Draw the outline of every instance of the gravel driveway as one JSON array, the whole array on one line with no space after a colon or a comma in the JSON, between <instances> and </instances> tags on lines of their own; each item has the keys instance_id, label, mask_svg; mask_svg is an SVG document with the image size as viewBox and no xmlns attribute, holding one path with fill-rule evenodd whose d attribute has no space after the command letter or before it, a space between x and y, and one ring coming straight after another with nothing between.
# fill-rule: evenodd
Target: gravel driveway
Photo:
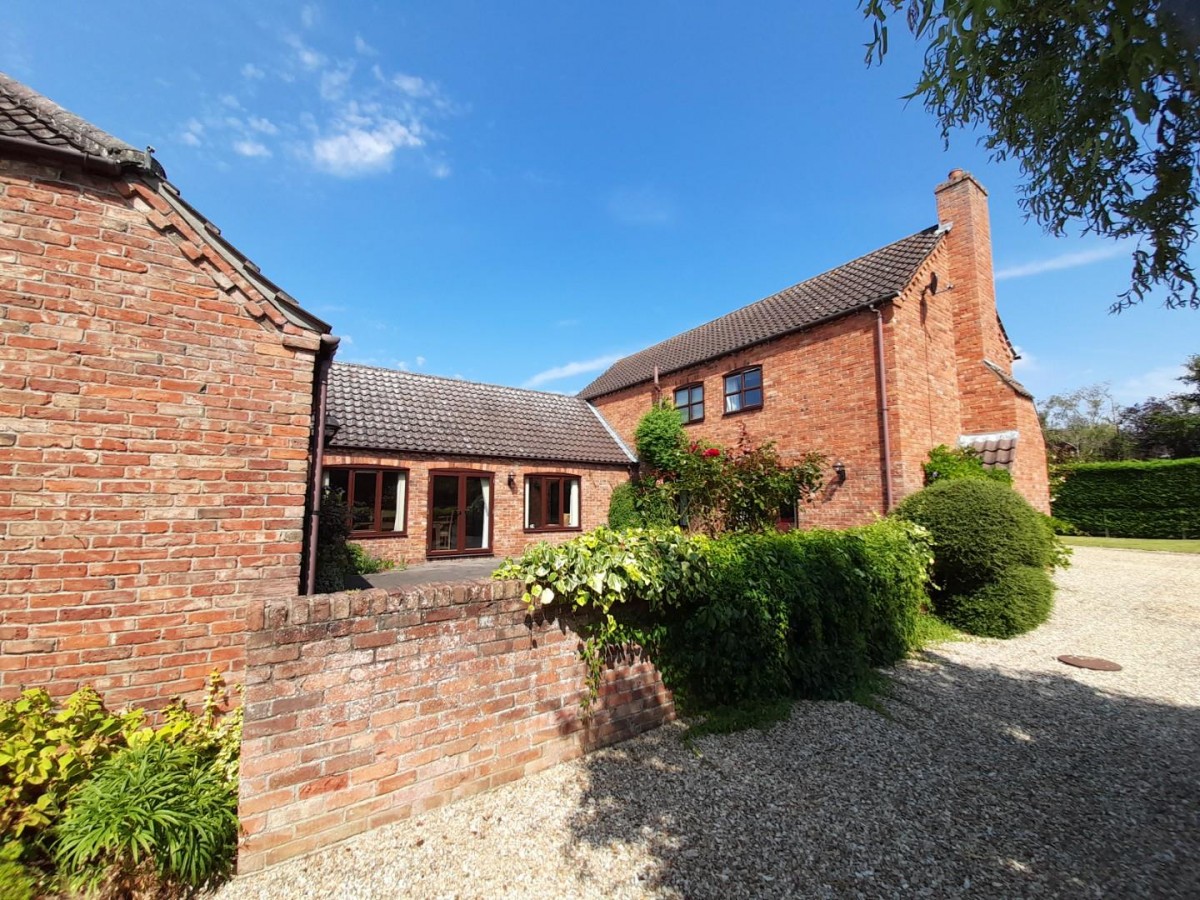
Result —
<instances>
[{"instance_id":1,"label":"gravel driveway","mask_svg":"<svg viewBox=\"0 0 1200 900\"><path fill-rule=\"evenodd\" d=\"M885 715L846 703L797 703L791 720L770 730L701 739L689 750L678 724L498 790L225 886L220 900L291 897L958 897L1200 897L1200 556L1077 548L1074 568L1062 574L1054 618L1035 633L1008 642L976 640L945 645L899 668ZM1100 656L1122 663L1124 672L1106 673L1067 668L1054 659L1064 653Z\"/></svg>"}]
</instances>

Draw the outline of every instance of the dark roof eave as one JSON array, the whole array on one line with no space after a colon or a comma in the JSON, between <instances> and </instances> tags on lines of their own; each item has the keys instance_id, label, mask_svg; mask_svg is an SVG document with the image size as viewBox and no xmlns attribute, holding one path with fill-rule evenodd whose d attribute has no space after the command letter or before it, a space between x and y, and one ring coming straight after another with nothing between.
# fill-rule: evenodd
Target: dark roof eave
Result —
<instances>
[{"instance_id":1,"label":"dark roof eave","mask_svg":"<svg viewBox=\"0 0 1200 900\"><path fill-rule=\"evenodd\" d=\"M685 365L659 371L660 376L686 370L736 353L772 342L788 336L806 331L883 304L893 302L901 296L902 292L892 291L885 294L795 328L786 330L762 339L745 343L727 351L690 362ZM653 376L610 390L589 394L581 393L577 395L589 403L593 400L637 387L653 380Z\"/></svg>"},{"instance_id":2,"label":"dark roof eave","mask_svg":"<svg viewBox=\"0 0 1200 900\"><path fill-rule=\"evenodd\" d=\"M130 161L123 161L84 152L71 147L43 144L38 142L0 134L0 155L11 154L56 162L80 165L84 170L108 176L117 176L127 169L137 169L144 172L148 171L143 165Z\"/></svg>"},{"instance_id":3,"label":"dark roof eave","mask_svg":"<svg viewBox=\"0 0 1200 900\"><path fill-rule=\"evenodd\" d=\"M408 448L404 449L353 445L333 442L326 447L326 453L352 453L356 452L379 453L392 453L403 455L431 456L472 459L510 460L565 465L590 465L626 469L636 464L636 460L630 459L617 460L550 458L543 456L506 452L501 453L448 451L444 449L433 450Z\"/></svg>"}]
</instances>

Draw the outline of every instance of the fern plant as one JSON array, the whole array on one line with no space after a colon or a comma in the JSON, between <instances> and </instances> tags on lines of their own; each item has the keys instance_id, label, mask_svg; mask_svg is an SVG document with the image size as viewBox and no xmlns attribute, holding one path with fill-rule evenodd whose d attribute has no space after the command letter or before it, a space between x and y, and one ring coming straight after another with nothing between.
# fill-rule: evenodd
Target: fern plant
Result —
<instances>
[{"instance_id":1,"label":"fern plant","mask_svg":"<svg viewBox=\"0 0 1200 900\"><path fill-rule=\"evenodd\" d=\"M238 829L236 787L191 747L154 741L121 751L97 767L91 779L80 788L57 830L56 861L68 884L76 890L93 891L103 886L118 893L128 893L152 871L163 882L196 889L218 882L232 873Z\"/></svg>"}]
</instances>

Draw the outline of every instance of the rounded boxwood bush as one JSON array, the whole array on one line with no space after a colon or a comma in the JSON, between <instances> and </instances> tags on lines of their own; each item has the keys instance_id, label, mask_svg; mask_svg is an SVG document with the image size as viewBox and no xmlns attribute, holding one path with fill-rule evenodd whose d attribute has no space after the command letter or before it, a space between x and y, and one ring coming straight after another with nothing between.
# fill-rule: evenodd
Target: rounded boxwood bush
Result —
<instances>
[{"instance_id":1,"label":"rounded boxwood bush","mask_svg":"<svg viewBox=\"0 0 1200 900\"><path fill-rule=\"evenodd\" d=\"M1055 562L1055 540L1043 517L1016 491L997 481L980 479L941 480L904 500L895 510L897 516L923 526L931 532L934 542L933 578L937 595L966 595L997 579L1004 571L1020 566L1044 569Z\"/></svg>"},{"instance_id":2,"label":"rounded boxwood bush","mask_svg":"<svg viewBox=\"0 0 1200 900\"><path fill-rule=\"evenodd\" d=\"M1030 566L1017 566L1005 571L996 579L967 594L943 596L938 607L938 614L951 624L968 633L985 637L1008 638L1031 630L1044 622L1051 612L1054 584L1044 569Z\"/></svg>"},{"instance_id":3,"label":"rounded boxwood bush","mask_svg":"<svg viewBox=\"0 0 1200 900\"><path fill-rule=\"evenodd\" d=\"M640 526L642 521L637 509L635 489L631 482L623 482L614 488L610 497L607 523L610 529L618 530Z\"/></svg>"}]
</instances>

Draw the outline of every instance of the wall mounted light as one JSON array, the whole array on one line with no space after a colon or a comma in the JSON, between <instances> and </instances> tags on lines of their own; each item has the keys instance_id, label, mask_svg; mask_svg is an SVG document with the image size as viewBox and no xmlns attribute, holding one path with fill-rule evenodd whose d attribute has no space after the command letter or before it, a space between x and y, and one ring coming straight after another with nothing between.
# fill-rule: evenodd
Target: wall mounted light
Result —
<instances>
[{"instance_id":1,"label":"wall mounted light","mask_svg":"<svg viewBox=\"0 0 1200 900\"><path fill-rule=\"evenodd\" d=\"M337 416L332 413L327 413L324 422L325 429L324 434L326 445L332 442L341 428L341 423Z\"/></svg>"},{"instance_id":2,"label":"wall mounted light","mask_svg":"<svg viewBox=\"0 0 1200 900\"><path fill-rule=\"evenodd\" d=\"M843 484L846 480L847 474L845 465L840 461L834 463L833 468L838 484Z\"/></svg>"},{"instance_id":3,"label":"wall mounted light","mask_svg":"<svg viewBox=\"0 0 1200 900\"><path fill-rule=\"evenodd\" d=\"M516 478L515 473L510 472L507 477L507 484L510 489L515 489L516 485Z\"/></svg>"}]
</instances>

